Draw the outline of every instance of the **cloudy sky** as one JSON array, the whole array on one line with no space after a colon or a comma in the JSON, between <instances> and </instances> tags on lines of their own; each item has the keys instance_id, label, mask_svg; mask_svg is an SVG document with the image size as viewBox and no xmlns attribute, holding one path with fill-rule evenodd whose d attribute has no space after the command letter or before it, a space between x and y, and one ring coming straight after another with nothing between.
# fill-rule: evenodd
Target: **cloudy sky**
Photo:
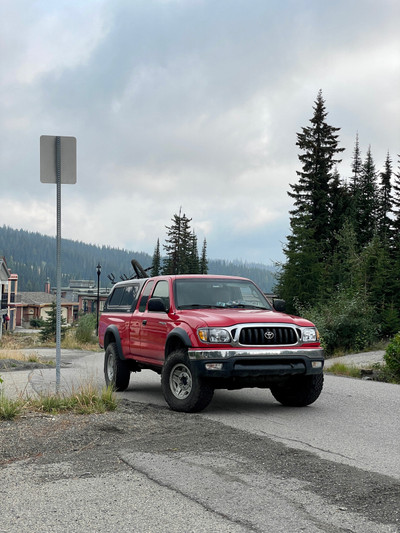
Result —
<instances>
[{"instance_id":1,"label":"cloudy sky","mask_svg":"<svg viewBox=\"0 0 400 533\"><path fill-rule=\"evenodd\" d=\"M157 238L164 243L166 226L180 209L191 219L200 244L207 238L209 258L237 259L268 264L283 258L282 246L288 233L291 202L287 192L299 168L296 133L309 124L318 90L322 89L330 124L340 128L340 145L346 149L339 171L343 178L350 176L350 164L357 131L363 156L370 145L377 169L381 170L388 150L396 168L400 145L400 1L393 0L0 0L0 224L55 236L56 228L56 186L40 182L39 142L41 134L77 137L77 184L62 186L62 237L91 243L153 253Z\"/></svg>"}]
</instances>

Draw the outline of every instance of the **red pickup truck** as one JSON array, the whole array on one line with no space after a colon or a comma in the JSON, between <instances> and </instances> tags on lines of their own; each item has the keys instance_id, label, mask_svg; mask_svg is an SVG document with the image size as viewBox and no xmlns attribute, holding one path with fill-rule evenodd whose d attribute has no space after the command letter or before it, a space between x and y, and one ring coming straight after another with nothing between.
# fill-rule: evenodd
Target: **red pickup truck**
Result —
<instances>
[{"instance_id":1,"label":"red pickup truck","mask_svg":"<svg viewBox=\"0 0 400 533\"><path fill-rule=\"evenodd\" d=\"M250 280L238 277L206 275L179 275L127 280L115 284L107 300L99 322L99 343L105 350L104 370L106 383L120 392L128 387L131 373L149 368L161 375L161 383L165 400L173 410L188 412L202 411L211 402L215 388L236 389L247 387L269 388L277 401L286 406L305 406L314 402L322 392L324 359L317 329L311 322L301 318L284 314L284 301L276 300L271 304L259 288Z\"/></svg>"}]
</instances>

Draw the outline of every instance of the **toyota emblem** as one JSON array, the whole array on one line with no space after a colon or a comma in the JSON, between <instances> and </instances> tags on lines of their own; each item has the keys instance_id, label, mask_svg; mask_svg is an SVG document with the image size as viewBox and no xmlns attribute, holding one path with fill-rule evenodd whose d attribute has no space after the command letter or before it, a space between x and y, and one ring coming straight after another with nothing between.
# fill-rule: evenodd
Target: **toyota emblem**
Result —
<instances>
[{"instance_id":1,"label":"toyota emblem","mask_svg":"<svg viewBox=\"0 0 400 533\"><path fill-rule=\"evenodd\" d=\"M267 340L272 340L274 337L274 332L270 330L267 330L264 335Z\"/></svg>"}]
</instances>

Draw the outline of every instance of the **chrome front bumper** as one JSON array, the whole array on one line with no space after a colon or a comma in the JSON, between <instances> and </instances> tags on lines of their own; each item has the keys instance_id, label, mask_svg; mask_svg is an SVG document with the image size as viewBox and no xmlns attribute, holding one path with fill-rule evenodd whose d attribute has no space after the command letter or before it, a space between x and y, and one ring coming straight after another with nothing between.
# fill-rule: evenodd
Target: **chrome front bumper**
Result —
<instances>
[{"instance_id":1,"label":"chrome front bumper","mask_svg":"<svg viewBox=\"0 0 400 533\"><path fill-rule=\"evenodd\" d=\"M323 349L319 348L299 349L301 348L285 349L245 349L207 350L198 350L189 348L188 353L189 358L194 361L205 360L227 360L233 358L247 358L284 357L290 356L293 357L299 357L313 359L324 359L324 354Z\"/></svg>"}]
</instances>

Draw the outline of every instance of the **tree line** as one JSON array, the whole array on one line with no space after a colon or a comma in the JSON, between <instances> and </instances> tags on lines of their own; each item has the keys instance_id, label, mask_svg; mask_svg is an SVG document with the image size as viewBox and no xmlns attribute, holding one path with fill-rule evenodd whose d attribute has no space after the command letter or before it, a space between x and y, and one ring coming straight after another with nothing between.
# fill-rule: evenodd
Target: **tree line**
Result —
<instances>
[{"instance_id":1,"label":"tree line","mask_svg":"<svg viewBox=\"0 0 400 533\"><path fill-rule=\"evenodd\" d=\"M39 233L15 229L5 225L0 227L0 256L5 256L8 268L19 277L18 291L44 291L45 284L49 280L52 287L56 286L56 241L55 237L46 236ZM135 259L145 268L151 268L154 259L151 255L144 252L131 251L105 246L98 246L68 239L62 239L61 253L62 273L62 286L68 286L70 280L80 279L97 281L96 267L99 262L102 267L100 282L102 287L110 286L112 281L107 277L111 274L115 281L129 277L134 274L130 260ZM201 269L207 268L209 274L228 274L246 277L250 278L264 290L270 292L275 281L274 267L237 261L215 260L208 259L204 242L202 253L199 258L200 262L204 253L207 262L197 267ZM167 256L160 256L161 265Z\"/></svg>"},{"instance_id":2,"label":"tree line","mask_svg":"<svg viewBox=\"0 0 400 533\"><path fill-rule=\"evenodd\" d=\"M14 229L5 225L0 228L0 255L5 257L8 267L14 273L19 275L18 291L43 291L47 281L50 281L51 286L56 286L56 241L55 237L46 236L36 232ZM134 257L140 262L148 267L151 262L151 256L143 252L132 252L106 246L98 246L68 239L62 239L61 251L62 273L62 286L68 286L70 280L92 280L97 282L96 264L100 263L102 267L101 276L101 283L103 287L112 285L106 276L113 272L118 280L132 274L130 261Z\"/></svg>"},{"instance_id":3,"label":"tree line","mask_svg":"<svg viewBox=\"0 0 400 533\"><path fill-rule=\"evenodd\" d=\"M290 212L290 233L283 251L287 260L279 265L277 292L286 300L290 311L306 314L321 324L328 349L332 350L340 346L362 348L379 336L391 336L400 329L400 162L397 174L393 169L393 160L388 152L381 171L377 170L370 146L363 157L357 133L352 158L351 172L347 179L340 176L338 168L343 150L339 142L339 128L328 124L326 105L320 90L313 107L314 112L309 124L297 134L300 166L297 182L290 185L289 195L293 200L293 208Z\"/></svg>"}]
</instances>

